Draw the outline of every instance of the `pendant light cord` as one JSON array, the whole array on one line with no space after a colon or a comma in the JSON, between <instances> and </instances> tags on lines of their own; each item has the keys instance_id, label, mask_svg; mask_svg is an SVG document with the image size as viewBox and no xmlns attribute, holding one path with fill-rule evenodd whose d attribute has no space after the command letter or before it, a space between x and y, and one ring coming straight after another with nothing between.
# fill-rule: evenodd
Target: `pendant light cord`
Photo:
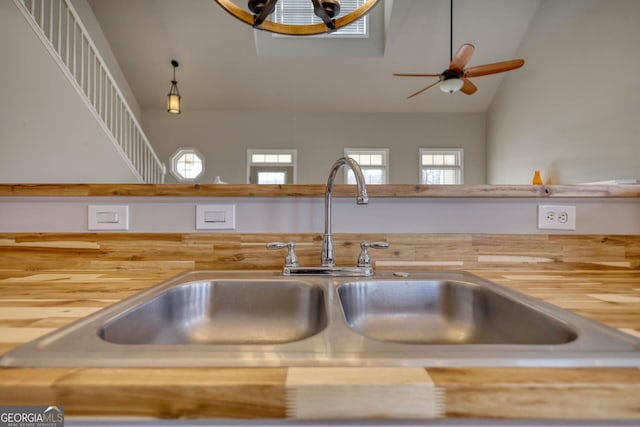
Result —
<instances>
[{"instance_id":1,"label":"pendant light cord","mask_svg":"<svg viewBox=\"0 0 640 427\"><path fill-rule=\"evenodd\" d=\"M453 0L450 0L450 61L452 61L453 57L453 39L452 41L453 33Z\"/></svg>"},{"instance_id":2,"label":"pendant light cord","mask_svg":"<svg viewBox=\"0 0 640 427\"><path fill-rule=\"evenodd\" d=\"M179 68L179 63L174 59L170 61L173 68L173 78L172 83L176 84L177 82L175 77L176 69L178 66Z\"/></svg>"}]
</instances>

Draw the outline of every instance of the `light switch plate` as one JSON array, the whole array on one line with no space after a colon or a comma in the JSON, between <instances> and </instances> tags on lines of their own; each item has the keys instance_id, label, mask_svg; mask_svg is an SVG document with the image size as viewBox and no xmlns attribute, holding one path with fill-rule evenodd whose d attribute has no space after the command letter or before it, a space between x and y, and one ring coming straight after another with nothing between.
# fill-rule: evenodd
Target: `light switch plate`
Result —
<instances>
[{"instance_id":1,"label":"light switch plate","mask_svg":"<svg viewBox=\"0 0 640 427\"><path fill-rule=\"evenodd\" d=\"M116 230L121 231L129 229L129 205L88 205L88 230Z\"/></svg>"},{"instance_id":2,"label":"light switch plate","mask_svg":"<svg viewBox=\"0 0 640 427\"><path fill-rule=\"evenodd\" d=\"M235 229L235 205L196 205L196 230L234 229Z\"/></svg>"}]
</instances>

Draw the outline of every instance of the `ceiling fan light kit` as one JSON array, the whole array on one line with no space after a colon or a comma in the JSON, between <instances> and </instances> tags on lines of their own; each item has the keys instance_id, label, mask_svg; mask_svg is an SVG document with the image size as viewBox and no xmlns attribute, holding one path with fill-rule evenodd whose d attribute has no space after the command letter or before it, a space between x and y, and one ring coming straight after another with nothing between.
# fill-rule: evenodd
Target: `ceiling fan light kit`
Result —
<instances>
[{"instance_id":1,"label":"ceiling fan light kit","mask_svg":"<svg viewBox=\"0 0 640 427\"><path fill-rule=\"evenodd\" d=\"M444 80L440 85L440 89L442 92L449 93L453 93L458 91L463 87L464 83L462 79L458 78L449 78L451 79Z\"/></svg>"},{"instance_id":2,"label":"ceiling fan light kit","mask_svg":"<svg viewBox=\"0 0 640 427\"><path fill-rule=\"evenodd\" d=\"M349 13L339 16L341 9L340 0L307 0L313 5L313 13L324 22L317 24L305 24L299 25L283 24L271 21L267 19L274 11L278 0L248 0L246 9L236 5L240 0L235 2L231 0L215 0L223 9L239 20L257 29L285 35L296 36L314 35L333 32L354 22L370 12L382 0L364 0L364 3Z\"/></svg>"}]
</instances>

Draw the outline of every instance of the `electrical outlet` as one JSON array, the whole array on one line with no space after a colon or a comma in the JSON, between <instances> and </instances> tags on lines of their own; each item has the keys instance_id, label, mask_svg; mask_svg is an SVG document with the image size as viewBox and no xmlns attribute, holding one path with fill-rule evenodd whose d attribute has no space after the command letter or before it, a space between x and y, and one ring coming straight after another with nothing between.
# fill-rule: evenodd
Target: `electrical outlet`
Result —
<instances>
[{"instance_id":1,"label":"electrical outlet","mask_svg":"<svg viewBox=\"0 0 640 427\"><path fill-rule=\"evenodd\" d=\"M574 230L576 229L576 207L574 206L538 205L538 229Z\"/></svg>"}]
</instances>

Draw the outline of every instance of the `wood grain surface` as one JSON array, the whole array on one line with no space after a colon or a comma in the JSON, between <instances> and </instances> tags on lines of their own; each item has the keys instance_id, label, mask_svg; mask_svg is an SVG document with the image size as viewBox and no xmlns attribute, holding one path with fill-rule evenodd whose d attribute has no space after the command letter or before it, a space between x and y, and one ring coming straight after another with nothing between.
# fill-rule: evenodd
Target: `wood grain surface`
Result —
<instances>
[{"instance_id":1,"label":"wood grain surface","mask_svg":"<svg viewBox=\"0 0 640 427\"><path fill-rule=\"evenodd\" d=\"M445 412L443 394L435 385L425 369L421 368L393 367L320 367L315 368L301 367L288 368L286 383L287 417L298 419L343 419L386 418L421 419L443 418Z\"/></svg>"},{"instance_id":2,"label":"wood grain surface","mask_svg":"<svg viewBox=\"0 0 640 427\"><path fill-rule=\"evenodd\" d=\"M264 242L285 238L281 235L219 234L0 234L0 353L46 333L189 269L280 268L283 256L264 250ZM493 281L640 336L640 236L487 235L391 235L365 236L391 242L391 250L375 253L379 269L464 269ZM190 419L223 418L283 419L297 416L286 403L291 384L288 368L54 369L0 369L0 404L64 404L67 417L152 418ZM428 368L426 376L442 394L444 416L456 418L618 419L640 421L640 367L623 369L583 368ZM357 256L357 243L364 235L336 235L337 258L347 264ZM308 242L300 247L302 259L315 263L319 252L319 235L294 235L295 240ZM297 388L301 382L312 396L326 396L327 384L311 373L295 382ZM382 412L359 416L404 418L419 416L405 410L401 413ZM404 373L375 383L385 391L402 379Z\"/></svg>"},{"instance_id":3,"label":"wood grain surface","mask_svg":"<svg viewBox=\"0 0 640 427\"><path fill-rule=\"evenodd\" d=\"M17 405L40 404L65 405L65 416L78 417L120 417L133 418L143 417L180 419L193 418L286 418L285 400L286 368L232 369L206 369L184 368L180 369L3 369L0 381L0 401L4 405Z\"/></svg>"},{"instance_id":4,"label":"wood grain surface","mask_svg":"<svg viewBox=\"0 0 640 427\"><path fill-rule=\"evenodd\" d=\"M271 234L217 233L165 234L133 233L40 233L15 234L0 234L1 268L25 270L89 268L112 270L135 269L206 269L219 270L242 269L281 269L284 262L284 254L279 251L266 251L266 242L295 240L300 265L319 265L322 234ZM470 269L479 270L498 269L505 270L538 269L546 271L557 269L608 270L640 270L640 236L568 235L514 235L492 234L352 234L334 233L334 246L337 265L355 265L360 250L359 244L362 240L385 241L391 245L389 249L371 254L377 268L390 270L405 269Z\"/></svg>"},{"instance_id":5,"label":"wood grain surface","mask_svg":"<svg viewBox=\"0 0 640 427\"><path fill-rule=\"evenodd\" d=\"M240 184L64 184L19 184L0 184L0 196L179 196L196 197L200 196L231 197L323 197L325 192L325 184L260 185ZM373 197L468 197L472 198L501 197L545 197L640 197L640 186L634 185L445 185L387 184L368 186L369 195ZM355 194L355 186L339 184L334 186L333 196L350 196Z\"/></svg>"}]
</instances>

